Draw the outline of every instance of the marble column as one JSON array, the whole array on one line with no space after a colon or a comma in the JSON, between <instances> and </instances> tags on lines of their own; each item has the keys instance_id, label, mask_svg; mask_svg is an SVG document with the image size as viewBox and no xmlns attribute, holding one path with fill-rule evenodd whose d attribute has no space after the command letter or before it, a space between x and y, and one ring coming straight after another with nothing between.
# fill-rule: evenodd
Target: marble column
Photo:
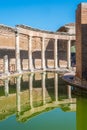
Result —
<instances>
[{"instance_id":1,"label":"marble column","mask_svg":"<svg viewBox=\"0 0 87 130\"><path fill-rule=\"evenodd\" d=\"M56 72L54 75L54 81L55 93L55 101L58 101L58 74Z\"/></svg>"},{"instance_id":2,"label":"marble column","mask_svg":"<svg viewBox=\"0 0 87 130\"><path fill-rule=\"evenodd\" d=\"M30 104L30 107L33 108L33 75L35 74L31 73L29 76L29 95L30 99L29 97Z\"/></svg>"},{"instance_id":3,"label":"marble column","mask_svg":"<svg viewBox=\"0 0 87 130\"><path fill-rule=\"evenodd\" d=\"M8 55L5 55L4 58L4 72L7 76L9 74L8 67Z\"/></svg>"},{"instance_id":4,"label":"marble column","mask_svg":"<svg viewBox=\"0 0 87 130\"><path fill-rule=\"evenodd\" d=\"M42 58L41 65L42 69L45 70L46 69L45 62L45 37L42 37L41 50L41 60Z\"/></svg>"},{"instance_id":5,"label":"marble column","mask_svg":"<svg viewBox=\"0 0 87 130\"><path fill-rule=\"evenodd\" d=\"M16 36L15 47L16 61L16 72L20 73L21 71L20 56L20 52L19 45L19 34L20 33L16 32Z\"/></svg>"},{"instance_id":6,"label":"marble column","mask_svg":"<svg viewBox=\"0 0 87 130\"><path fill-rule=\"evenodd\" d=\"M45 91L46 93L46 87L45 89L46 85L45 87L46 84L45 83L46 73L42 73L42 91L43 101L43 105L46 104L45 95L46 97L45 93L46 95Z\"/></svg>"},{"instance_id":7,"label":"marble column","mask_svg":"<svg viewBox=\"0 0 87 130\"><path fill-rule=\"evenodd\" d=\"M70 100L71 96L71 86L69 85L67 86L68 92L68 97Z\"/></svg>"},{"instance_id":8,"label":"marble column","mask_svg":"<svg viewBox=\"0 0 87 130\"><path fill-rule=\"evenodd\" d=\"M69 38L67 45L67 68L70 69L71 67L71 40Z\"/></svg>"},{"instance_id":9,"label":"marble column","mask_svg":"<svg viewBox=\"0 0 87 130\"><path fill-rule=\"evenodd\" d=\"M21 108L20 93L21 89L20 91L21 87L21 76L17 76L19 77L16 77L16 100L17 110L18 116L20 114Z\"/></svg>"},{"instance_id":10,"label":"marble column","mask_svg":"<svg viewBox=\"0 0 87 130\"><path fill-rule=\"evenodd\" d=\"M54 46L54 68L57 69L58 69L58 55L57 46L58 48L57 43L57 39L55 39Z\"/></svg>"},{"instance_id":11,"label":"marble column","mask_svg":"<svg viewBox=\"0 0 87 130\"><path fill-rule=\"evenodd\" d=\"M5 79L4 83L5 89L5 96L8 96L9 94L9 79L7 79L9 78Z\"/></svg>"},{"instance_id":12,"label":"marble column","mask_svg":"<svg viewBox=\"0 0 87 130\"><path fill-rule=\"evenodd\" d=\"M28 69L31 71L33 71L33 66L32 53L32 36L29 36L28 49Z\"/></svg>"}]
</instances>

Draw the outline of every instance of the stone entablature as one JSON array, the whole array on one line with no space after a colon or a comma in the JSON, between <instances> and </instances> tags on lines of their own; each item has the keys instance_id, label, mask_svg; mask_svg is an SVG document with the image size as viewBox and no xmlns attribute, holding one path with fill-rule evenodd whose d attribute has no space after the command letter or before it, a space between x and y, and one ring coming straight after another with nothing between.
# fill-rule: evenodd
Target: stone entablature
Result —
<instances>
[{"instance_id":1,"label":"stone entablature","mask_svg":"<svg viewBox=\"0 0 87 130\"><path fill-rule=\"evenodd\" d=\"M68 39L75 40L75 34L74 33L72 34L64 32L53 32L45 31L37 29L32 28L24 25L17 25L16 27L19 33L19 34L23 34L35 37L43 37L43 36L47 38L48 40L49 38L53 39L57 38L57 39L70 40Z\"/></svg>"}]
</instances>

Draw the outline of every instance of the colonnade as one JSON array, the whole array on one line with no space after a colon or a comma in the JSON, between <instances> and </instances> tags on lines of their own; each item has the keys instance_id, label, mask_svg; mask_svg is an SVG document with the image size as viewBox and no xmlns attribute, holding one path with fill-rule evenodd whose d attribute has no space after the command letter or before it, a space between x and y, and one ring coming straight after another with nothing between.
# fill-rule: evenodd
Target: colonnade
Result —
<instances>
[{"instance_id":1,"label":"colonnade","mask_svg":"<svg viewBox=\"0 0 87 130\"><path fill-rule=\"evenodd\" d=\"M16 33L16 40L15 45L16 59L16 70L19 74L21 71L20 59L20 55L19 40L19 33ZM29 35L28 46L28 70L30 71L34 71L33 63L32 56L32 45L33 35ZM42 36L44 37L41 37L41 68L42 70L46 70L46 66L45 51L45 41L47 37L46 36ZM55 38L54 39L54 69L58 70L57 69L59 68L58 63L58 43L59 39ZM70 69L71 67L71 49L70 51L71 45L71 41L69 38L67 46L67 68Z\"/></svg>"},{"instance_id":2,"label":"colonnade","mask_svg":"<svg viewBox=\"0 0 87 130\"><path fill-rule=\"evenodd\" d=\"M17 110L19 113L21 110L21 76L17 76L19 77L16 77L16 96ZM46 91L48 91L46 87L46 73L45 72L41 74L41 79L42 93L42 99L43 105L47 104ZM31 108L35 107L33 105L33 85L34 73L32 73L30 74L28 80L29 78L29 104ZM54 73L54 101L57 102L58 102L58 96L59 98L58 94L59 96L58 87L58 74L56 73ZM8 96L9 94L9 79L5 79L4 83L5 82L4 86L5 84L5 96ZM71 88L68 84L67 95L68 93L67 98L70 99L72 98L71 93Z\"/></svg>"},{"instance_id":3,"label":"colonnade","mask_svg":"<svg viewBox=\"0 0 87 130\"><path fill-rule=\"evenodd\" d=\"M42 93L42 99L43 105L44 105L48 104L46 102L46 90L47 92L46 87L46 73L45 72L41 74L41 79ZM29 104L31 108L35 107L33 105L33 79L34 73L31 73L29 76ZM18 77L17 78L16 82L17 80L16 84L17 83L16 87L17 85L17 99L16 97L17 101L17 111L20 112L21 111L20 107L21 109L20 98L20 92L21 84L20 83L21 77L20 76ZM55 100L53 101L58 102L58 75L56 72L54 75L54 94ZM68 85L68 89L67 92L68 94L67 96L70 100L72 98L71 93L71 86Z\"/></svg>"},{"instance_id":4,"label":"colonnade","mask_svg":"<svg viewBox=\"0 0 87 130\"><path fill-rule=\"evenodd\" d=\"M15 60L16 67L16 71L17 73L21 73L22 69L21 71L20 55L20 40L19 42L20 38L20 34L17 32L15 36L16 36L15 41L15 50L16 62ZM28 70L30 71L34 71L33 63L32 54L32 47L33 35L29 35L28 38ZM41 68L42 70L46 70L47 69L46 66L45 51L45 41L47 38L47 37L43 35L43 37L41 37ZM59 66L58 65L58 45L59 39L55 38L54 39L54 69L58 70ZM69 39L67 45L67 68L70 69L71 67L71 39ZM7 74L9 73L8 62L8 56L6 56L8 55L4 56L4 73Z\"/></svg>"},{"instance_id":5,"label":"colonnade","mask_svg":"<svg viewBox=\"0 0 87 130\"><path fill-rule=\"evenodd\" d=\"M28 61L29 67L27 68L31 71L35 70L34 69L33 67L32 54L32 38L34 37L30 36L29 35L28 49ZM45 55L45 39L47 38L43 37L41 39L41 68L42 70L46 70L46 66ZM57 39L55 39L54 48L54 68L57 69L58 69L58 58L57 45ZM19 60L18 58L17 60ZM19 70L20 70L20 69L19 68Z\"/></svg>"}]
</instances>

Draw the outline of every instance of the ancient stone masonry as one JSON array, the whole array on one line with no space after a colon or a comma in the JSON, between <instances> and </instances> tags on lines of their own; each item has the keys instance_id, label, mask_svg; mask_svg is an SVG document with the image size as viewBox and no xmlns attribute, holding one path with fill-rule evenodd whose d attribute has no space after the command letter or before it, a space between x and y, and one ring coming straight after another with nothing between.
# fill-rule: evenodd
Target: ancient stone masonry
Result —
<instances>
[{"instance_id":1,"label":"ancient stone masonry","mask_svg":"<svg viewBox=\"0 0 87 130\"><path fill-rule=\"evenodd\" d=\"M58 67L66 67L70 68L71 66L71 47L74 42L75 44L75 34L73 31L67 32L59 32L61 31L56 32L52 32L36 29L23 25L18 25L14 28L3 25L0 25L0 72L3 72L4 70L4 61L3 59L6 54L8 57L8 66L9 64L8 70L9 68L8 72L19 72L19 73L24 70L34 71L34 69L41 69L45 70L49 68L53 68L58 69Z\"/></svg>"},{"instance_id":2,"label":"ancient stone masonry","mask_svg":"<svg viewBox=\"0 0 87 130\"><path fill-rule=\"evenodd\" d=\"M76 72L76 76L81 79L87 79L87 3L81 3L80 5L79 3L76 13L76 50L78 53L76 55L76 66L77 64Z\"/></svg>"}]
</instances>

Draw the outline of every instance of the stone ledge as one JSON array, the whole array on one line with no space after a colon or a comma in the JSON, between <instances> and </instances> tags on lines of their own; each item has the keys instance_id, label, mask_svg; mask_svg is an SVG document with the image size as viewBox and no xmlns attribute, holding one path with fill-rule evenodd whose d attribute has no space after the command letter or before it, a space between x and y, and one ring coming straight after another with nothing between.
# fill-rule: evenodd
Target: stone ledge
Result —
<instances>
[{"instance_id":1,"label":"stone ledge","mask_svg":"<svg viewBox=\"0 0 87 130\"><path fill-rule=\"evenodd\" d=\"M87 90L87 81L86 80L82 80L75 76L75 73L68 73L64 74L62 78L66 83L71 85L71 86L80 88L81 89Z\"/></svg>"}]
</instances>

